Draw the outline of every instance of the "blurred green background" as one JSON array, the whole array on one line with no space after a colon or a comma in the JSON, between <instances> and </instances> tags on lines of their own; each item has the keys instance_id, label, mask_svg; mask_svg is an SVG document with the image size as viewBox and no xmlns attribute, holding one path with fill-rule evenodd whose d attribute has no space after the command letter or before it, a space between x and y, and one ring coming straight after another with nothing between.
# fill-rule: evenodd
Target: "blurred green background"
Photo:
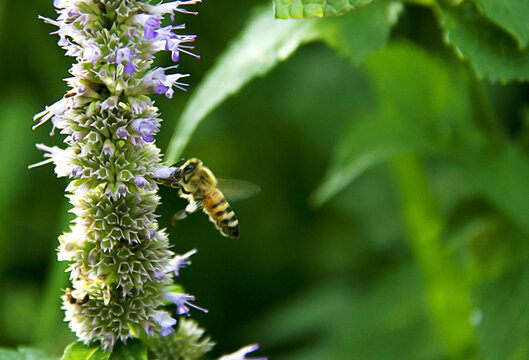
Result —
<instances>
[{"instance_id":1,"label":"blurred green background","mask_svg":"<svg viewBox=\"0 0 529 360\"><path fill-rule=\"evenodd\" d=\"M172 227L169 217L187 204L173 190L161 189L160 224L168 229L176 254L198 248L192 266L182 271L181 282L210 313L193 312L194 317L218 343L212 355L231 352L248 343L259 342L263 353L276 360L423 359L529 359L529 230L528 100L526 83L494 84L474 79L472 72L442 43L443 35L430 9L408 3L390 37L395 44L369 58L365 64L355 66L323 42L306 44L265 76L254 80L226 101L201 123L184 152L184 156L201 158L219 177L244 179L260 185L262 192L253 198L233 204L241 224L241 239L223 239L204 214L196 214ZM26 166L41 160L42 155L33 144L61 145L61 135L49 136L49 124L32 132L32 116L64 95L71 59L64 57L51 26L37 20L37 15L55 17L51 0L0 1L0 43L1 55L0 126L0 347L37 346L57 356L73 338L63 320L58 297L67 285L62 264L56 265L57 236L67 229L69 206L64 196L65 180L55 178L51 164L28 171ZM199 6L200 16L185 18L189 32L199 34L196 51L203 58L182 57L179 71L191 73L189 92L176 94L172 101L160 96L154 97L165 121L156 143L166 150L180 114L207 71L245 26L259 0L206 1ZM329 182L318 195L312 195L326 178Z\"/></svg>"}]
</instances>

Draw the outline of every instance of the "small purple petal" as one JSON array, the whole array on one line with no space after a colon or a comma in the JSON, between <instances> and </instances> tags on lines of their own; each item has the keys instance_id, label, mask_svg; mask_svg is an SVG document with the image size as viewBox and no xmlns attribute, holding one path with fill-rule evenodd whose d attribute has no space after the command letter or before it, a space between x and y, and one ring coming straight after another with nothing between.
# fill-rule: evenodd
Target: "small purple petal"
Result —
<instances>
[{"instance_id":1,"label":"small purple petal","mask_svg":"<svg viewBox=\"0 0 529 360\"><path fill-rule=\"evenodd\" d=\"M160 167L162 168L157 168L154 172L154 177L161 178L168 178L172 177L174 173L177 169L176 167Z\"/></svg>"},{"instance_id":2,"label":"small purple petal","mask_svg":"<svg viewBox=\"0 0 529 360\"><path fill-rule=\"evenodd\" d=\"M153 313L153 320L155 321L162 327L161 334L164 337L173 332L175 330L171 327L176 324L176 320L171 317L166 311L160 311L154 310Z\"/></svg>"},{"instance_id":3,"label":"small purple petal","mask_svg":"<svg viewBox=\"0 0 529 360\"><path fill-rule=\"evenodd\" d=\"M135 72L136 70L135 66L130 62L128 62L124 67L124 73L128 75L129 75Z\"/></svg>"},{"instance_id":4,"label":"small purple petal","mask_svg":"<svg viewBox=\"0 0 529 360\"><path fill-rule=\"evenodd\" d=\"M126 139L129 134L125 126L124 126L117 129L115 134L118 139Z\"/></svg>"},{"instance_id":5,"label":"small purple petal","mask_svg":"<svg viewBox=\"0 0 529 360\"><path fill-rule=\"evenodd\" d=\"M141 188L143 188L147 187L149 183L148 182L144 177L140 175L136 175L134 181L135 185Z\"/></svg>"},{"instance_id":6,"label":"small purple petal","mask_svg":"<svg viewBox=\"0 0 529 360\"><path fill-rule=\"evenodd\" d=\"M208 312L208 310L198 307L190 303L190 302L195 300L195 297L191 295L182 293L168 292L164 294L164 298L174 303L177 307L177 314L180 315L185 314L189 316L189 310L188 305L194 308L202 311L206 313Z\"/></svg>"},{"instance_id":7,"label":"small purple petal","mask_svg":"<svg viewBox=\"0 0 529 360\"><path fill-rule=\"evenodd\" d=\"M176 277L180 276L179 275L179 269L184 268L188 265L192 264L191 263L189 259L192 255L196 253L198 251L195 249L190 251L183 255L176 255L170 262L171 270L173 270Z\"/></svg>"}]
</instances>

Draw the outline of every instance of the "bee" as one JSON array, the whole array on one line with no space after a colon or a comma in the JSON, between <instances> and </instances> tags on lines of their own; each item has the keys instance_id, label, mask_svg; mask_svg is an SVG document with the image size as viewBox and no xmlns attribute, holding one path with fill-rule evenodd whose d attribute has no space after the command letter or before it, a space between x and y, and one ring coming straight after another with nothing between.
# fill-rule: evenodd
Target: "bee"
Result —
<instances>
[{"instance_id":1,"label":"bee","mask_svg":"<svg viewBox=\"0 0 529 360\"><path fill-rule=\"evenodd\" d=\"M82 305L88 302L89 301L89 297L86 293L82 299L78 299L76 298L72 295L72 291L70 288L66 288L65 293L65 298L68 303L72 305L76 304L81 305Z\"/></svg>"},{"instance_id":2,"label":"bee","mask_svg":"<svg viewBox=\"0 0 529 360\"><path fill-rule=\"evenodd\" d=\"M233 197L243 198L253 195L259 191L259 187L253 184L236 180L220 180L222 185L219 185L219 181L208 167L204 166L202 161L196 158L192 158L188 160L183 159L174 165L178 167L170 179L160 179L159 183L175 188L179 188L179 196L187 200L188 204L184 209L176 213L172 219L173 225L177 220L181 220L185 218L190 214L202 209L209 217L223 236L234 238L239 238L239 223L235 213L230 206L219 186L225 188L229 191L231 185Z\"/></svg>"}]
</instances>

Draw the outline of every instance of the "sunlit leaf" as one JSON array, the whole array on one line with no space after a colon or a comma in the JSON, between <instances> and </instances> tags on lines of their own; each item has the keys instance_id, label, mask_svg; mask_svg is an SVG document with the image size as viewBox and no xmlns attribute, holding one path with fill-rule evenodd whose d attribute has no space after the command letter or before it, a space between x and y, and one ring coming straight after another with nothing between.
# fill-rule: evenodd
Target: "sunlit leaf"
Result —
<instances>
[{"instance_id":1,"label":"sunlit leaf","mask_svg":"<svg viewBox=\"0 0 529 360\"><path fill-rule=\"evenodd\" d=\"M88 346L80 342L76 342L69 345L65 350L63 356L61 360L107 360L110 358L111 352L102 350L98 345L94 345Z\"/></svg>"},{"instance_id":2,"label":"sunlit leaf","mask_svg":"<svg viewBox=\"0 0 529 360\"><path fill-rule=\"evenodd\" d=\"M462 58L470 62L474 70L480 77L495 81L509 82L515 80L525 81L529 80L529 49L520 50L514 38L478 14L476 10L469 7L465 3L456 9L446 9L442 16L446 40Z\"/></svg>"},{"instance_id":3,"label":"sunlit leaf","mask_svg":"<svg viewBox=\"0 0 529 360\"><path fill-rule=\"evenodd\" d=\"M380 104L366 118L356 119L337 145L331 165L322 183L312 196L312 203L318 207L336 194L370 167L409 151L440 153L448 150L450 144L458 142L460 136L472 137L472 130L468 122L470 111L468 98L454 79L448 68L439 60L416 47L410 45L398 44L389 47L383 52L373 56L367 63Z\"/></svg>"},{"instance_id":4,"label":"sunlit leaf","mask_svg":"<svg viewBox=\"0 0 529 360\"><path fill-rule=\"evenodd\" d=\"M282 19L293 18L300 18L321 17L341 15L366 5L374 0L274 0L275 16Z\"/></svg>"},{"instance_id":5,"label":"sunlit leaf","mask_svg":"<svg viewBox=\"0 0 529 360\"><path fill-rule=\"evenodd\" d=\"M316 38L318 34L314 27L314 22L310 20L292 22L288 21L275 20L271 15L272 9L268 6L260 9L250 20L247 26L221 57L198 86L180 118L167 151L167 161L172 164L181 154L191 135L202 120L216 107L229 96L235 93L248 82L255 77L264 75L278 63L289 57L300 45Z\"/></svg>"},{"instance_id":6,"label":"sunlit leaf","mask_svg":"<svg viewBox=\"0 0 529 360\"><path fill-rule=\"evenodd\" d=\"M505 29L518 39L520 48L526 48L529 42L529 23L527 19L529 19L529 1L511 0L473 0L483 13L484 13L493 21Z\"/></svg>"},{"instance_id":7,"label":"sunlit leaf","mask_svg":"<svg viewBox=\"0 0 529 360\"><path fill-rule=\"evenodd\" d=\"M57 358L49 355L40 350L22 347L20 347L16 350L0 349L0 360L57 360Z\"/></svg>"}]
</instances>

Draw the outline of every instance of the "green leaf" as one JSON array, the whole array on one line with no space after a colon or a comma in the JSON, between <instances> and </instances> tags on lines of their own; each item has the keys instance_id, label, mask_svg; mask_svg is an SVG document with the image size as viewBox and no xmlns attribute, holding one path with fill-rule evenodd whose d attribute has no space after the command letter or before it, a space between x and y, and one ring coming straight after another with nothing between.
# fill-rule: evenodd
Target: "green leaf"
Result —
<instances>
[{"instance_id":1,"label":"green leaf","mask_svg":"<svg viewBox=\"0 0 529 360\"><path fill-rule=\"evenodd\" d=\"M518 39L520 49L526 48L529 42L529 1L521 0L474 0L479 9L488 17L497 24L505 29Z\"/></svg>"},{"instance_id":2,"label":"green leaf","mask_svg":"<svg viewBox=\"0 0 529 360\"><path fill-rule=\"evenodd\" d=\"M496 281L480 285L473 294L479 310L475 315L478 332L478 347L485 360L521 360L529 358L529 342L527 342L527 334L529 330L529 312L527 306L527 300L529 296L529 267L525 265Z\"/></svg>"},{"instance_id":3,"label":"green leaf","mask_svg":"<svg viewBox=\"0 0 529 360\"><path fill-rule=\"evenodd\" d=\"M464 59L468 60L479 77L495 81L509 82L514 80L529 81L529 49L521 50L513 37L506 33L478 14L476 10L464 3L456 9L446 9L441 16L445 33L446 41L455 49L456 53Z\"/></svg>"},{"instance_id":4,"label":"green leaf","mask_svg":"<svg viewBox=\"0 0 529 360\"><path fill-rule=\"evenodd\" d=\"M374 51L382 49L387 44L392 27L396 24L403 9L402 3L395 1L389 1L379 0L371 5L353 12L349 15L336 18L323 19L318 23L323 39L344 57L346 57L356 65L368 58Z\"/></svg>"},{"instance_id":5,"label":"green leaf","mask_svg":"<svg viewBox=\"0 0 529 360\"><path fill-rule=\"evenodd\" d=\"M132 340L126 344L118 344L112 353L109 360L148 360L147 349L144 343L139 340Z\"/></svg>"},{"instance_id":6,"label":"green leaf","mask_svg":"<svg viewBox=\"0 0 529 360\"><path fill-rule=\"evenodd\" d=\"M440 359L442 350L432 325L429 320L423 297L423 283L421 273L414 267L408 265L392 270L369 286L354 288L349 279L337 280L320 285L292 299L264 319L260 326L263 334L257 334L261 341L278 345L288 343L303 341L305 346L282 357L291 360L319 360L323 359L344 360L356 359L383 360L415 360ZM312 341L306 339L318 339Z\"/></svg>"},{"instance_id":7,"label":"green leaf","mask_svg":"<svg viewBox=\"0 0 529 360\"><path fill-rule=\"evenodd\" d=\"M0 360L57 360L57 358L49 355L40 350L22 347L20 347L16 350L0 349Z\"/></svg>"},{"instance_id":8,"label":"green leaf","mask_svg":"<svg viewBox=\"0 0 529 360\"><path fill-rule=\"evenodd\" d=\"M461 169L465 174L468 180L479 190L492 201L523 229L529 234L529 204L523 196L519 196L529 183L529 159L525 156L516 148L511 145L506 145L504 149L498 151L494 154L487 152L480 154L461 153L457 159Z\"/></svg>"},{"instance_id":9,"label":"green leaf","mask_svg":"<svg viewBox=\"0 0 529 360\"><path fill-rule=\"evenodd\" d=\"M443 153L462 140L458 137L465 137L467 141L477 141L472 138L474 131L468 121L470 117L470 107L469 100L444 63L416 47L404 44L395 44L370 58L367 64L378 99L378 107L374 108L372 113L355 121L339 141L330 167L322 183L312 196L311 201L314 205L319 206L328 200L372 166L393 158L405 152L416 151L435 153Z\"/></svg>"},{"instance_id":10,"label":"green leaf","mask_svg":"<svg viewBox=\"0 0 529 360\"><path fill-rule=\"evenodd\" d=\"M291 22L276 20L271 16L271 8L267 6L258 10L241 34L223 54L196 89L181 116L170 143L167 153L167 161L172 164L181 154L191 135L202 120L216 107L228 97L235 93L253 78L264 75L276 65L287 58L302 44L315 39L319 35L314 26L315 22L310 20Z\"/></svg>"},{"instance_id":11,"label":"green leaf","mask_svg":"<svg viewBox=\"0 0 529 360\"><path fill-rule=\"evenodd\" d=\"M111 352L102 350L98 345L94 345L88 346L80 342L76 342L69 345L65 350L63 356L61 360L107 360L110 358Z\"/></svg>"},{"instance_id":12,"label":"green leaf","mask_svg":"<svg viewBox=\"0 0 529 360\"><path fill-rule=\"evenodd\" d=\"M283 19L294 18L298 19L303 18L335 16L344 14L371 3L374 0L274 0L275 17Z\"/></svg>"}]
</instances>

